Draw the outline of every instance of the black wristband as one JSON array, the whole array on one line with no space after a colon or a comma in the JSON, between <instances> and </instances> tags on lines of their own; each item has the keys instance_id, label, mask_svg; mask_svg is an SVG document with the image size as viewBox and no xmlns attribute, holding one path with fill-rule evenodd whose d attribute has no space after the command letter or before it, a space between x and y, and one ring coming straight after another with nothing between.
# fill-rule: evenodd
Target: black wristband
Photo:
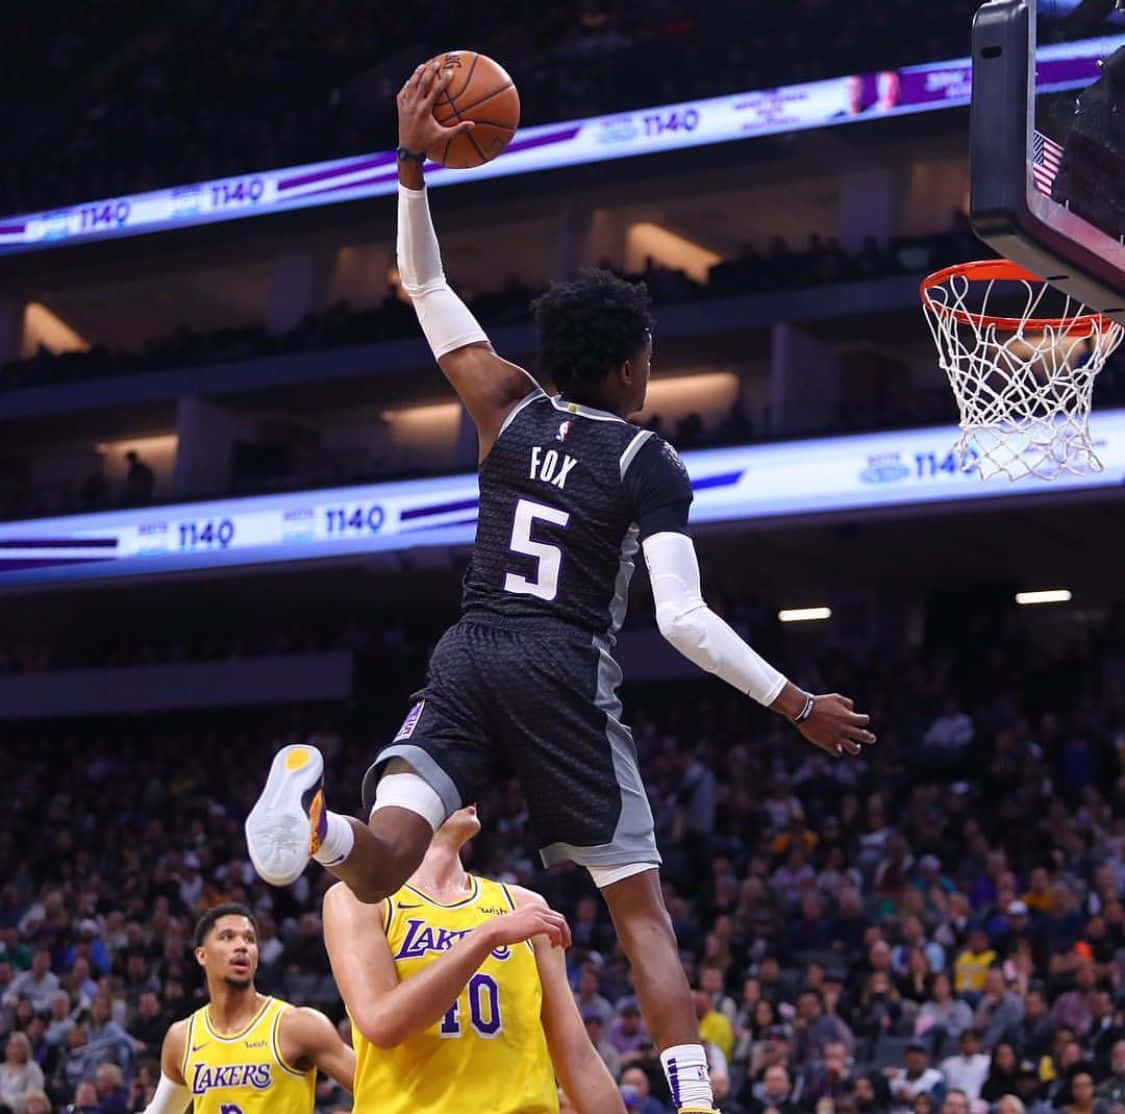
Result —
<instances>
[{"instance_id":1,"label":"black wristband","mask_svg":"<svg viewBox=\"0 0 1125 1114\"><path fill-rule=\"evenodd\" d=\"M792 722L797 725L801 724L808 720L814 710L815 704L815 696L811 694L806 694L806 701L804 707L797 715L792 718Z\"/></svg>"},{"instance_id":2,"label":"black wristband","mask_svg":"<svg viewBox=\"0 0 1125 1114\"><path fill-rule=\"evenodd\" d=\"M425 162L427 157L425 152L419 153L411 151L401 146L396 149L396 156L399 161L412 161L420 164Z\"/></svg>"}]
</instances>

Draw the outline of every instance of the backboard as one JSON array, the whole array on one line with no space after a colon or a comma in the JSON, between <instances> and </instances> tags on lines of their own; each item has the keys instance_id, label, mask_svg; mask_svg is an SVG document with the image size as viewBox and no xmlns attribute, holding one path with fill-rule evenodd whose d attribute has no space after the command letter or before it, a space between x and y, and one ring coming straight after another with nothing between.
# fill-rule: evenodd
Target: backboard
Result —
<instances>
[{"instance_id":1,"label":"backboard","mask_svg":"<svg viewBox=\"0 0 1125 1114\"><path fill-rule=\"evenodd\" d=\"M1125 12L1122 0L988 0L976 12L972 33L973 91L971 110L971 217L976 233L995 250L1094 309L1125 323Z\"/></svg>"}]
</instances>

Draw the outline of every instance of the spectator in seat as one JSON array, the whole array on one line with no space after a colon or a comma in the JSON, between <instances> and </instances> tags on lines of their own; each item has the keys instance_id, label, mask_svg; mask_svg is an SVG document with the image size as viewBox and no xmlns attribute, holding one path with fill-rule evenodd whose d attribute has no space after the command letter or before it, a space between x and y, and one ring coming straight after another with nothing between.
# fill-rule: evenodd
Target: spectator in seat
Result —
<instances>
[{"instance_id":1,"label":"spectator in seat","mask_svg":"<svg viewBox=\"0 0 1125 1114\"><path fill-rule=\"evenodd\" d=\"M1110 1114L1109 1102L1097 1097L1092 1066L1082 1064L1078 1069L1073 1071L1070 1077L1070 1101L1063 1108L1063 1114Z\"/></svg>"},{"instance_id":2,"label":"spectator in seat","mask_svg":"<svg viewBox=\"0 0 1125 1114\"><path fill-rule=\"evenodd\" d=\"M994 1105L994 1114L1027 1114L1025 1105L1015 1094L1005 1094L998 1099Z\"/></svg>"},{"instance_id":3,"label":"spectator in seat","mask_svg":"<svg viewBox=\"0 0 1125 1114\"><path fill-rule=\"evenodd\" d=\"M54 1077L52 1089L67 1094L72 1094L79 1083L86 1075L89 1049L86 1028L76 1024L67 1034L65 1052L60 1056Z\"/></svg>"},{"instance_id":4,"label":"spectator in seat","mask_svg":"<svg viewBox=\"0 0 1125 1114\"><path fill-rule=\"evenodd\" d=\"M719 967L707 965L703 967L700 977L701 989L709 996L714 1009L721 1014L734 1026L738 1012L734 1000L725 993L723 973Z\"/></svg>"},{"instance_id":5,"label":"spectator in seat","mask_svg":"<svg viewBox=\"0 0 1125 1114\"><path fill-rule=\"evenodd\" d=\"M993 967L987 972L984 991L974 1018L974 1025L982 1033L982 1045L987 1050L995 1048L1002 1040L1012 1039L1023 1016L1024 1008L1019 996L1009 991L1001 968Z\"/></svg>"},{"instance_id":6,"label":"spectator in seat","mask_svg":"<svg viewBox=\"0 0 1125 1114\"><path fill-rule=\"evenodd\" d=\"M1054 1028L1051 1022L1049 1007L1042 987L1032 986L1023 1000L1024 1015L1016 1027L1015 1043L1022 1057L1032 1059L1036 1061L1050 1052L1053 1040Z\"/></svg>"},{"instance_id":7,"label":"spectator in seat","mask_svg":"<svg viewBox=\"0 0 1125 1114\"><path fill-rule=\"evenodd\" d=\"M621 1075L621 1089L626 1101L626 1108L633 1114L666 1114L666 1108L652 1096L650 1077L640 1066L633 1066L626 1069ZM629 1098L634 1098L634 1102L630 1106Z\"/></svg>"},{"instance_id":8,"label":"spectator in seat","mask_svg":"<svg viewBox=\"0 0 1125 1114\"><path fill-rule=\"evenodd\" d=\"M23 1032L15 1031L9 1036L6 1047L6 1056L0 1067L0 1101L7 1103L15 1114L24 1114L25 1104L29 1092L43 1090L44 1078L41 1068L32 1058L31 1043Z\"/></svg>"},{"instance_id":9,"label":"spectator in seat","mask_svg":"<svg viewBox=\"0 0 1125 1114\"><path fill-rule=\"evenodd\" d=\"M611 1024L607 1037L609 1044L624 1058L635 1059L637 1054L651 1042L642 1020L638 1004L635 998L627 998L619 1004L618 1015Z\"/></svg>"},{"instance_id":10,"label":"spectator in seat","mask_svg":"<svg viewBox=\"0 0 1125 1114\"><path fill-rule=\"evenodd\" d=\"M854 1038L850 1029L840 1018L825 1013L820 993L807 989L799 996L794 1031L793 1065L803 1069L824 1058L827 1045L834 1043L841 1043L849 1054L854 1047Z\"/></svg>"},{"instance_id":11,"label":"spectator in seat","mask_svg":"<svg viewBox=\"0 0 1125 1114\"><path fill-rule=\"evenodd\" d=\"M988 1076L981 1089L980 1097L990 1103L996 1103L1005 1095L1015 1091L1019 1063L1012 1045L1008 1043L1000 1043L994 1049Z\"/></svg>"},{"instance_id":12,"label":"spectator in seat","mask_svg":"<svg viewBox=\"0 0 1125 1114\"><path fill-rule=\"evenodd\" d=\"M604 1025L609 1023L613 1016L613 1006L600 992L598 976L592 965L584 965L579 977L578 987L575 996L580 1013L584 1018L591 1013L596 1013L601 1019Z\"/></svg>"},{"instance_id":13,"label":"spectator in seat","mask_svg":"<svg viewBox=\"0 0 1125 1114\"><path fill-rule=\"evenodd\" d=\"M942 1104L941 1114L970 1114L970 1102L964 1092L955 1089L947 1091Z\"/></svg>"},{"instance_id":14,"label":"spectator in seat","mask_svg":"<svg viewBox=\"0 0 1125 1114\"><path fill-rule=\"evenodd\" d=\"M857 1114L885 1114L889 1109L890 1101L887 1080L878 1074L862 1074L856 1077L852 1099ZM842 1103L837 1105L835 1114L839 1114Z\"/></svg>"},{"instance_id":15,"label":"spectator in seat","mask_svg":"<svg viewBox=\"0 0 1125 1114\"><path fill-rule=\"evenodd\" d=\"M608 1041L605 1036L605 1023L600 1012L588 1009L582 1009L581 1014L589 1039L614 1079L619 1079L621 1075L621 1058L619 1053Z\"/></svg>"},{"instance_id":16,"label":"spectator in seat","mask_svg":"<svg viewBox=\"0 0 1125 1114\"><path fill-rule=\"evenodd\" d=\"M101 1114L96 1087L92 1081L87 1080L79 1083L74 1092L74 1102L68 1110L71 1114Z\"/></svg>"},{"instance_id":17,"label":"spectator in seat","mask_svg":"<svg viewBox=\"0 0 1125 1114\"><path fill-rule=\"evenodd\" d=\"M842 1042L830 1042L824 1047L823 1060L809 1071L801 1093L801 1106L807 1112L815 1112L821 1099L828 1099L835 1105L842 1099L852 1094L857 1084L852 1075L851 1060L848 1050Z\"/></svg>"},{"instance_id":18,"label":"spectator in seat","mask_svg":"<svg viewBox=\"0 0 1125 1114\"><path fill-rule=\"evenodd\" d=\"M780 1114L799 1114L794 1091L788 1071L782 1065L774 1065L767 1069L761 1083L751 1086L748 1080L741 1098L742 1104L753 1114L766 1114L771 1111Z\"/></svg>"},{"instance_id":19,"label":"spectator in seat","mask_svg":"<svg viewBox=\"0 0 1125 1114\"><path fill-rule=\"evenodd\" d=\"M901 943L892 949L892 965L897 975L905 975L908 970L909 957L912 951L919 950L924 954L932 971L937 972L944 971L945 959L944 949L935 941L927 940L921 917L912 914L903 921Z\"/></svg>"},{"instance_id":20,"label":"spectator in seat","mask_svg":"<svg viewBox=\"0 0 1125 1114\"><path fill-rule=\"evenodd\" d=\"M1110 1065L1112 1074L1100 1083L1097 1089L1097 1096L1107 1101L1112 1107L1125 1106L1125 1040L1120 1040L1113 1046Z\"/></svg>"},{"instance_id":21,"label":"spectator in seat","mask_svg":"<svg viewBox=\"0 0 1125 1114\"><path fill-rule=\"evenodd\" d=\"M100 1114L128 1114L128 1091L124 1084L122 1071L116 1064L104 1063L97 1068L94 1080Z\"/></svg>"},{"instance_id":22,"label":"spectator in seat","mask_svg":"<svg viewBox=\"0 0 1125 1114\"><path fill-rule=\"evenodd\" d=\"M959 1035L959 1053L944 1060L941 1065L941 1071L947 1087L950 1091L963 1091L971 1102L980 1097L980 1093L990 1069L990 1061L988 1055L982 1052L979 1034L974 1028L967 1028Z\"/></svg>"},{"instance_id":23,"label":"spectator in seat","mask_svg":"<svg viewBox=\"0 0 1125 1114\"><path fill-rule=\"evenodd\" d=\"M160 1000L154 991L147 990L138 997L135 1017L132 1023L132 1033L136 1040L144 1046L145 1051L152 1052L159 1049L169 1024L167 1017L162 1012Z\"/></svg>"},{"instance_id":24,"label":"spectator in seat","mask_svg":"<svg viewBox=\"0 0 1125 1114\"><path fill-rule=\"evenodd\" d=\"M733 1029L729 1020L714 1008L712 997L703 990L695 990L694 997L696 1012L699 1023L699 1033L702 1041L716 1046L722 1053L725 1061L729 1062L733 1053L734 1039Z\"/></svg>"},{"instance_id":25,"label":"spectator in seat","mask_svg":"<svg viewBox=\"0 0 1125 1114\"><path fill-rule=\"evenodd\" d=\"M48 1024L45 1036L46 1043L52 1046L59 1046L65 1043L66 1037L74 1023L70 1011L70 997L66 990L60 990L52 997Z\"/></svg>"},{"instance_id":26,"label":"spectator in seat","mask_svg":"<svg viewBox=\"0 0 1125 1114\"><path fill-rule=\"evenodd\" d=\"M888 1067L885 1072L892 1100L892 1114L911 1114L914 1101L919 1094L927 1093L935 1103L944 1097L945 1086L941 1073L930 1065L928 1049L923 1041L913 1039L907 1046L904 1056L905 1067Z\"/></svg>"},{"instance_id":27,"label":"spectator in seat","mask_svg":"<svg viewBox=\"0 0 1125 1114\"><path fill-rule=\"evenodd\" d=\"M34 1090L27 1093L25 1100L24 1114L52 1114L52 1107L48 1096L41 1090Z\"/></svg>"},{"instance_id":28,"label":"spectator in seat","mask_svg":"<svg viewBox=\"0 0 1125 1114\"><path fill-rule=\"evenodd\" d=\"M990 946L987 934L982 928L976 927L970 931L966 947L958 954L954 964L954 988L959 995L972 995L973 1005L985 989L989 970L997 958L996 952Z\"/></svg>"},{"instance_id":29,"label":"spectator in seat","mask_svg":"<svg viewBox=\"0 0 1125 1114\"><path fill-rule=\"evenodd\" d=\"M893 1034L897 1028L902 1016L901 998L886 972L878 971L871 975L863 992L855 1021L857 1033L872 1038Z\"/></svg>"},{"instance_id":30,"label":"spectator in seat","mask_svg":"<svg viewBox=\"0 0 1125 1114\"><path fill-rule=\"evenodd\" d=\"M155 487L155 476L152 470L139 456L135 450L130 450L125 454L128 467L124 487L124 504L131 506L145 505L152 501Z\"/></svg>"},{"instance_id":31,"label":"spectator in seat","mask_svg":"<svg viewBox=\"0 0 1125 1114\"><path fill-rule=\"evenodd\" d=\"M59 989L59 979L51 970L51 955L49 949L41 947L34 952L30 969L14 977L4 994L2 1005L9 1007L14 1006L20 998L28 999L34 1012L45 1013L49 1011L51 999Z\"/></svg>"},{"instance_id":32,"label":"spectator in seat","mask_svg":"<svg viewBox=\"0 0 1125 1114\"><path fill-rule=\"evenodd\" d=\"M1087 961L1080 964L1075 972L1075 988L1060 995L1051 1011L1051 1021L1057 1027L1066 1026L1074 1030L1077 1036L1084 1037L1091 1027L1094 1015L1093 1004L1096 991L1096 976L1094 965Z\"/></svg>"}]
</instances>

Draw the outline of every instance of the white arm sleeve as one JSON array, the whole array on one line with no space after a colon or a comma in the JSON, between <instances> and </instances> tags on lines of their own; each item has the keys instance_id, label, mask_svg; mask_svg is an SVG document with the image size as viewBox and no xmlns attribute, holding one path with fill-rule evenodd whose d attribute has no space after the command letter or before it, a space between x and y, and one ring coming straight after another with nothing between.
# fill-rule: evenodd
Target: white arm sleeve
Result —
<instances>
[{"instance_id":1,"label":"white arm sleeve","mask_svg":"<svg viewBox=\"0 0 1125 1114\"><path fill-rule=\"evenodd\" d=\"M397 262L403 289L411 299L425 336L436 358L469 344L488 343L487 336L469 309L449 286L444 275L439 247L429 209L426 189L414 190L399 185L398 197Z\"/></svg>"},{"instance_id":2,"label":"white arm sleeve","mask_svg":"<svg viewBox=\"0 0 1125 1114\"><path fill-rule=\"evenodd\" d=\"M728 624L708 608L702 597L699 569L693 543L687 535L673 532L661 532L644 539L643 548L650 576L658 626L662 635L682 654L699 667L714 674L767 707L775 700L788 680L754 651Z\"/></svg>"},{"instance_id":3,"label":"white arm sleeve","mask_svg":"<svg viewBox=\"0 0 1125 1114\"><path fill-rule=\"evenodd\" d=\"M162 1073L152 1100L145 1110L143 1114L184 1114L192 1100L192 1093L187 1086L175 1083Z\"/></svg>"}]
</instances>

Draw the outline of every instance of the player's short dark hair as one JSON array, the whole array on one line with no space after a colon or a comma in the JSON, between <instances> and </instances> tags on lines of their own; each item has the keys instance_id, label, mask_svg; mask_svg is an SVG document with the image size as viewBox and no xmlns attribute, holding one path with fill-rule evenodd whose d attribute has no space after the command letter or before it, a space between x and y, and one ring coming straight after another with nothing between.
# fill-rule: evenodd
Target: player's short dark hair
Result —
<instances>
[{"instance_id":1,"label":"player's short dark hair","mask_svg":"<svg viewBox=\"0 0 1125 1114\"><path fill-rule=\"evenodd\" d=\"M251 909L247 906L240 903L229 902L217 905L209 909L199 918L194 931L194 947L201 947L217 921L224 916L233 915L244 917L250 921L254 929L256 937L260 935L258 923Z\"/></svg>"},{"instance_id":2,"label":"player's short dark hair","mask_svg":"<svg viewBox=\"0 0 1125 1114\"><path fill-rule=\"evenodd\" d=\"M644 282L629 282L605 270L587 270L571 281L555 283L531 305L539 336L539 368L564 394L581 396L584 390L602 384L609 374L639 352L652 328L649 296Z\"/></svg>"}]
</instances>

